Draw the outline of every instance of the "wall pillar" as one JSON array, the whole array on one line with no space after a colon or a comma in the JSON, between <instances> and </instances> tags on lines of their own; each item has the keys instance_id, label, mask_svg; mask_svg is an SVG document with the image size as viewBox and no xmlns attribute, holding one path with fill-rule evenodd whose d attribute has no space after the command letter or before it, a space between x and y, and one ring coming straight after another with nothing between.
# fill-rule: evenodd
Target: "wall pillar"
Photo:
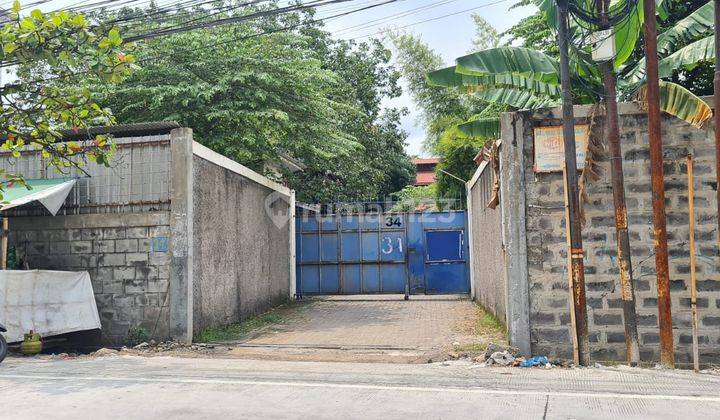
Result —
<instances>
[{"instance_id":1,"label":"wall pillar","mask_svg":"<svg viewBox=\"0 0 720 420\"><path fill-rule=\"evenodd\" d=\"M289 289L289 298L291 301L295 299L297 293L296 262L296 194L295 190L290 191L289 208L289 254L290 258L289 265L289 278L290 282Z\"/></svg>"},{"instance_id":2,"label":"wall pillar","mask_svg":"<svg viewBox=\"0 0 720 420\"><path fill-rule=\"evenodd\" d=\"M170 240L171 263L170 270L169 300L170 304L170 336L175 339L187 343L192 342L193 334L193 218L193 134L190 128L179 128L171 131L171 179Z\"/></svg>"},{"instance_id":3,"label":"wall pillar","mask_svg":"<svg viewBox=\"0 0 720 420\"><path fill-rule=\"evenodd\" d=\"M526 121L521 113L504 113L501 119L502 140L501 155L501 189L502 229L506 255L506 293L507 323L510 345L518 348L526 357L531 355L529 308L529 293L527 255L524 144L524 133Z\"/></svg>"}]
</instances>

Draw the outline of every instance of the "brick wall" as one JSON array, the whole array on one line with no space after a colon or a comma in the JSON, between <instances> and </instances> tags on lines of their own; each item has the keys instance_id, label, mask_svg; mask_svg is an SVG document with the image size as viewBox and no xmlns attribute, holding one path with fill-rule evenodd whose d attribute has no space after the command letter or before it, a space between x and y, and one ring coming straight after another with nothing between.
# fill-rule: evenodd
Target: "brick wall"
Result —
<instances>
[{"instance_id":1,"label":"brick wall","mask_svg":"<svg viewBox=\"0 0 720 420\"><path fill-rule=\"evenodd\" d=\"M102 324L103 342L113 345L124 344L129 328L141 327L157 338L166 338L168 334L168 304L167 297L170 259L165 245L169 234L169 218L167 212L135 214L101 214L46 217L19 217L10 219L10 230L9 245L17 248L19 256L26 259L31 269L89 271Z\"/></svg>"},{"instance_id":2,"label":"brick wall","mask_svg":"<svg viewBox=\"0 0 720 420\"><path fill-rule=\"evenodd\" d=\"M700 353L702 363L717 363L720 359L720 277L719 273L714 145L712 130L698 130L675 118L663 118L663 134L673 322L677 362L691 362L690 335L687 166L687 153L695 156L696 248L697 258ZM514 127L521 127L525 178L528 279L530 291L530 330L533 353L571 358L571 343L562 174L537 174L533 172L533 127L539 125L561 125L559 110L549 110L533 115L517 113ZM650 170L646 116L633 104L622 104L620 121L628 211L642 361L658 361L658 320L652 221ZM593 360L625 360L625 343L617 261L612 192L608 159L599 162L603 170L601 179L588 185L589 202L585 206L586 225L583 231L591 348ZM586 122L588 107L575 107L578 123ZM514 139L503 137L503 147L510 147Z\"/></svg>"}]
</instances>

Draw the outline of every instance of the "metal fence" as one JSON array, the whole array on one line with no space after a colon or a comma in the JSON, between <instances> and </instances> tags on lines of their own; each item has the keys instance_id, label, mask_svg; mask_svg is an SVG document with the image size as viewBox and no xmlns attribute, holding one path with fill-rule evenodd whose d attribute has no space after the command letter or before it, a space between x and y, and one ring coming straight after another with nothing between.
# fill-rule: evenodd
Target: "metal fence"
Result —
<instances>
[{"instance_id":1,"label":"metal fence","mask_svg":"<svg viewBox=\"0 0 720 420\"><path fill-rule=\"evenodd\" d=\"M17 159L6 153L0 154L0 169L16 174L20 174L27 179L77 178L77 183L59 214L126 213L149 211L169 210L171 184L170 169L171 165L170 134L122 138L114 139L117 149L109 166L98 165L90 162L83 168L84 172L75 168L62 171L49 166L49 160L43 157L39 151L27 150ZM28 205L8 212L13 216L30 216L48 214L41 205Z\"/></svg>"}]
</instances>

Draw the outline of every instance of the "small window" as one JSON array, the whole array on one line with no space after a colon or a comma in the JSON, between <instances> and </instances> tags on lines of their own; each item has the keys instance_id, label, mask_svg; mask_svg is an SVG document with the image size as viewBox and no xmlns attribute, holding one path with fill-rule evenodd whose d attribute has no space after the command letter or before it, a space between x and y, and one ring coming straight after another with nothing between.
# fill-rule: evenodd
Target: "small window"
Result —
<instances>
[{"instance_id":1,"label":"small window","mask_svg":"<svg viewBox=\"0 0 720 420\"><path fill-rule=\"evenodd\" d=\"M427 261L437 262L450 261L457 261L463 259L462 245L463 241L463 231L426 231Z\"/></svg>"}]
</instances>

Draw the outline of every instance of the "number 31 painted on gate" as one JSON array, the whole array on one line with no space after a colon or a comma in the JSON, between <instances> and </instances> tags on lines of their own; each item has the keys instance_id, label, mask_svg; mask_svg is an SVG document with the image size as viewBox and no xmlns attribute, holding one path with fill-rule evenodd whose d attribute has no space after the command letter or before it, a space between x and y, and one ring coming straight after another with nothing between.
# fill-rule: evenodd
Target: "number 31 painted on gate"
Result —
<instances>
[{"instance_id":1,"label":"number 31 painted on gate","mask_svg":"<svg viewBox=\"0 0 720 420\"><path fill-rule=\"evenodd\" d=\"M393 238L389 237L383 237L383 245L382 249L383 254L387 255L392 253L395 249L393 245ZM402 254L403 250L402 238L396 238L398 251Z\"/></svg>"}]
</instances>

